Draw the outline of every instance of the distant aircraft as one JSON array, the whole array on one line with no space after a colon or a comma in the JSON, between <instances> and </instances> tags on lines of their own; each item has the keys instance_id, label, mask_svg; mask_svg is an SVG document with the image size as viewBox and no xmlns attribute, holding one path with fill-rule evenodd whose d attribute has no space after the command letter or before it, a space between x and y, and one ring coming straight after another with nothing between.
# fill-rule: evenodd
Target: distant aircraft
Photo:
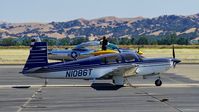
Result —
<instances>
[{"instance_id":1,"label":"distant aircraft","mask_svg":"<svg viewBox=\"0 0 199 112\"><path fill-rule=\"evenodd\" d=\"M176 64L180 62L181 61L175 58L175 52L173 48L173 58L144 58L139 55L135 52L124 52L112 54L107 54L85 58L77 60L65 62L60 62L48 63L48 52L47 43L45 42L32 42L29 56L25 65L21 73L27 76L41 78L45 79L45 85L46 83L47 85L47 80L46 79L80 79L93 80L94 83L96 81L94 80L103 79L112 79L114 85L124 86L125 82L125 78L137 76L145 76L156 75L160 76L161 72L162 73L166 71L170 68L175 66ZM160 78L160 77L155 81L155 86L161 86L162 82Z\"/></svg>"},{"instance_id":2,"label":"distant aircraft","mask_svg":"<svg viewBox=\"0 0 199 112\"><path fill-rule=\"evenodd\" d=\"M91 41L89 42L85 42L80 44L76 46L74 47L76 48L70 49L62 49L64 50L58 49L48 50L48 59L55 60L71 61L74 60L85 58L92 56L95 56L105 54L117 53L124 52L132 52L132 50L126 49L122 49L115 45L116 44L108 43L107 48L109 49L105 50L99 50L100 46L100 41ZM144 54L140 51L139 52L140 54Z\"/></svg>"}]
</instances>

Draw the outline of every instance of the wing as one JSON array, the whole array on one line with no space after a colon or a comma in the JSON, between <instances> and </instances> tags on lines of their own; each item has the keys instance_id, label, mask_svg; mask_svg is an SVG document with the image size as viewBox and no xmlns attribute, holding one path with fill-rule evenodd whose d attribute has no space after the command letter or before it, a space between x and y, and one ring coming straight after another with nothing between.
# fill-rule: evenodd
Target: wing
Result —
<instances>
[{"instance_id":1,"label":"wing","mask_svg":"<svg viewBox=\"0 0 199 112\"><path fill-rule=\"evenodd\" d=\"M130 65L120 66L107 73L100 77L102 78L113 77L111 76L118 75L122 75L124 77L130 77L136 75L136 71L138 66L139 65L133 64Z\"/></svg>"}]
</instances>

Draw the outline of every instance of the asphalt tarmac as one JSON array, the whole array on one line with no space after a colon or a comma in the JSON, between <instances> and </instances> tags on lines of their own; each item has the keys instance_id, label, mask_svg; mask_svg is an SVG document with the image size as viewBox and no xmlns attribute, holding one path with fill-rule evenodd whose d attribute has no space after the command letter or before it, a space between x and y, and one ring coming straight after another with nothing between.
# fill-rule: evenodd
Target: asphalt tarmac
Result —
<instances>
[{"instance_id":1,"label":"asphalt tarmac","mask_svg":"<svg viewBox=\"0 0 199 112\"><path fill-rule=\"evenodd\" d=\"M34 111L43 112L199 112L199 64L179 64L176 68L171 70L166 73L162 74L161 77L163 84L161 87L155 87L154 82L157 77L146 77L146 80L141 77L129 78L127 82L131 85L125 87L113 89L109 87L105 89L99 88L98 89L90 87L92 81L81 80L55 79L50 79L47 86L43 86L45 80L30 77L26 77L19 73L23 66L0 66L0 112L36 112ZM96 83L111 83L111 80L101 80Z\"/></svg>"}]
</instances>

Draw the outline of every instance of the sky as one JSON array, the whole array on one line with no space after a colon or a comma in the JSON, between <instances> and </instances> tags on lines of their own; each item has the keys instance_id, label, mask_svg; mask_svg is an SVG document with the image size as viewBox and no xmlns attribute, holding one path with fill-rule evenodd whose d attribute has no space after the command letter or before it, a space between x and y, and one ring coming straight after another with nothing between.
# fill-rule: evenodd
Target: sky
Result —
<instances>
[{"instance_id":1,"label":"sky","mask_svg":"<svg viewBox=\"0 0 199 112\"><path fill-rule=\"evenodd\" d=\"M151 18L156 17L163 15L170 15L174 14L179 15L190 15L194 14L199 13L199 0L0 0L0 21L20 23L25 22L43 22L62 21L66 21L75 19L79 18L92 19L107 16L113 16L125 18L128 18L140 16Z\"/></svg>"}]
</instances>

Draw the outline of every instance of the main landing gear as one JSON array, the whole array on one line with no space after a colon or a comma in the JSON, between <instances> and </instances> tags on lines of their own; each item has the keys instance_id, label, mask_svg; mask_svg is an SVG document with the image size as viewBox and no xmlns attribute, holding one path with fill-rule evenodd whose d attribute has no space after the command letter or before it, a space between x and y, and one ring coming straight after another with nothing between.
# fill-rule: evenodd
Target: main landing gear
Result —
<instances>
[{"instance_id":1,"label":"main landing gear","mask_svg":"<svg viewBox=\"0 0 199 112\"><path fill-rule=\"evenodd\" d=\"M48 82L48 79L45 79L44 86L47 86Z\"/></svg>"},{"instance_id":2,"label":"main landing gear","mask_svg":"<svg viewBox=\"0 0 199 112\"><path fill-rule=\"evenodd\" d=\"M123 86L125 82L124 78L122 77L124 76L116 75L118 76L113 76L113 80L112 78L113 83L117 86Z\"/></svg>"},{"instance_id":3,"label":"main landing gear","mask_svg":"<svg viewBox=\"0 0 199 112\"><path fill-rule=\"evenodd\" d=\"M162 84L162 80L161 82L160 76L155 82L156 87L157 86L161 86Z\"/></svg>"}]
</instances>

